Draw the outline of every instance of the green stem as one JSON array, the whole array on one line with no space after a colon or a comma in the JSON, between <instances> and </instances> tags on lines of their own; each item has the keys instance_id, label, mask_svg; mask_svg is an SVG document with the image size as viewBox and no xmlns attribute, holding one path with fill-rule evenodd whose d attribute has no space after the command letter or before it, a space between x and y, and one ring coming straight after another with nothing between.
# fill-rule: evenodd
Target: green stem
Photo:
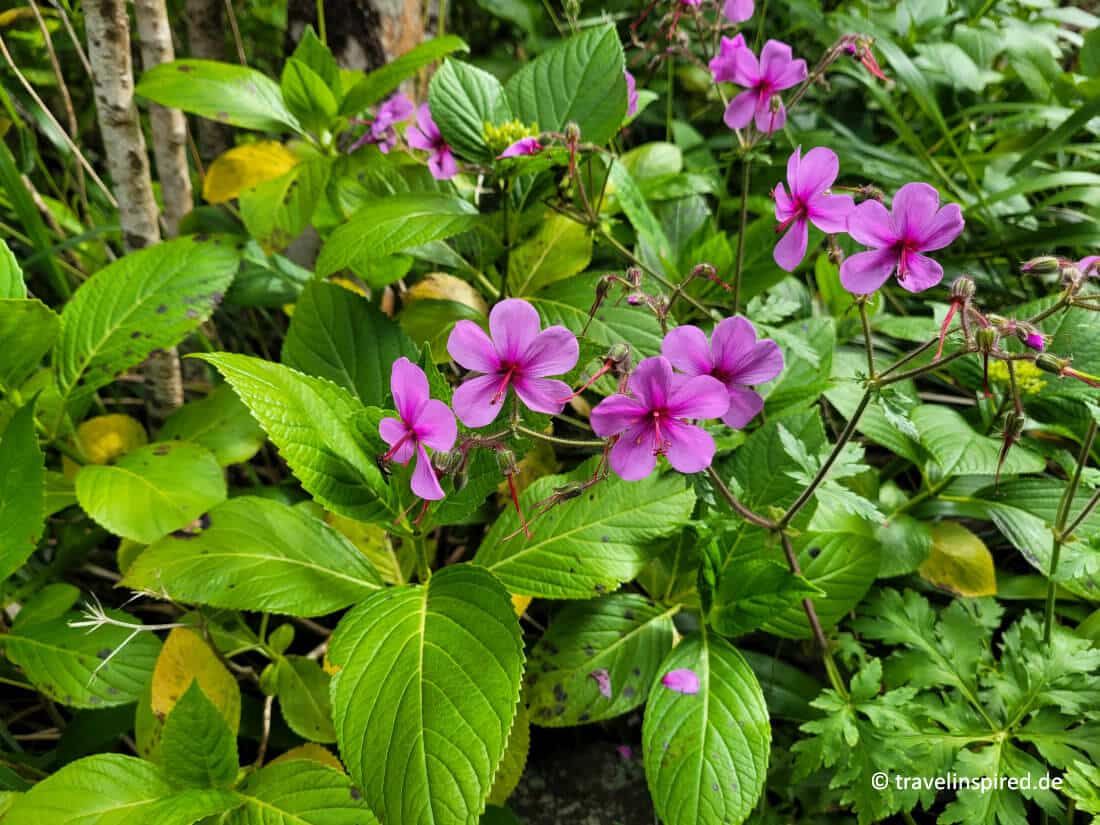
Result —
<instances>
[{"instance_id":1,"label":"green stem","mask_svg":"<svg viewBox=\"0 0 1100 825\"><path fill-rule=\"evenodd\" d=\"M858 308L861 320L868 364L868 374L871 380L876 379L873 346L870 323L865 300L862 299L858 301Z\"/></svg>"},{"instance_id":2,"label":"green stem","mask_svg":"<svg viewBox=\"0 0 1100 825\"><path fill-rule=\"evenodd\" d=\"M556 445L586 449L592 448L597 449L602 449L606 446L606 442L602 440L593 440L569 439L555 436L534 430L517 423L514 428L516 433L521 434Z\"/></svg>"},{"instance_id":3,"label":"green stem","mask_svg":"<svg viewBox=\"0 0 1100 825\"><path fill-rule=\"evenodd\" d=\"M775 523L756 513L743 504L728 488L712 465L706 469L711 482L732 509L748 522L766 529L776 529Z\"/></svg>"},{"instance_id":4,"label":"green stem","mask_svg":"<svg viewBox=\"0 0 1100 825\"><path fill-rule=\"evenodd\" d=\"M897 374L887 378L880 376L876 383L881 387L907 380L936 370L957 359L966 355L971 354L971 350L959 350L945 357L938 361Z\"/></svg>"},{"instance_id":5,"label":"green stem","mask_svg":"<svg viewBox=\"0 0 1100 825\"><path fill-rule=\"evenodd\" d=\"M667 61L666 120L666 142L672 142L673 106L674 74L674 62L670 56Z\"/></svg>"},{"instance_id":6,"label":"green stem","mask_svg":"<svg viewBox=\"0 0 1100 825\"><path fill-rule=\"evenodd\" d=\"M736 264L733 287L733 315L737 315L740 308L741 291L745 241L748 219L748 203L751 167L751 163L747 152L742 159L741 197L740 204L740 225L737 245Z\"/></svg>"},{"instance_id":7,"label":"green stem","mask_svg":"<svg viewBox=\"0 0 1100 825\"><path fill-rule=\"evenodd\" d=\"M431 564L428 548L428 543L426 537L419 535L414 535L411 539L414 543L417 554L419 569L419 580L423 583L427 583L432 575Z\"/></svg>"},{"instance_id":8,"label":"green stem","mask_svg":"<svg viewBox=\"0 0 1100 825\"><path fill-rule=\"evenodd\" d=\"M323 44L327 45L326 25L324 0L316 0L316 10L318 25L318 37ZM441 30L440 35L443 35ZM441 9L442 11L442 2Z\"/></svg>"},{"instance_id":9,"label":"green stem","mask_svg":"<svg viewBox=\"0 0 1100 825\"><path fill-rule=\"evenodd\" d=\"M642 269L648 276L667 289L673 290L677 287L663 276L644 263L601 226L599 230L600 237L636 266ZM708 308L691 295L683 293L682 298L698 310L709 316L711 312Z\"/></svg>"}]
</instances>

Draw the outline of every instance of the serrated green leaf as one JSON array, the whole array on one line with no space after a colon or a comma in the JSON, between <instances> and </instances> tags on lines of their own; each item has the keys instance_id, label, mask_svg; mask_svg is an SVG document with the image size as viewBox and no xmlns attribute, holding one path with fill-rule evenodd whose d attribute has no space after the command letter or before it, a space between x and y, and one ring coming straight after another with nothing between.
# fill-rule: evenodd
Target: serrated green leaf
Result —
<instances>
[{"instance_id":1,"label":"serrated green leaf","mask_svg":"<svg viewBox=\"0 0 1100 825\"><path fill-rule=\"evenodd\" d=\"M356 396L363 404L383 407L390 394L390 373L393 363L402 356L416 360L416 349L397 324L359 295L338 285L314 281L304 290L297 304L282 350L283 363L302 372L330 380Z\"/></svg>"},{"instance_id":2,"label":"serrated green leaf","mask_svg":"<svg viewBox=\"0 0 1100 825\"><path fill-rule=\"evenodd\" d=\"M24 626L5 635L0 641L9 660L23 669L28 679L46 696L68 706L82 708L99 708L129 704L137 700L148 682L161 648L160 640L150 632L134 633L126 627L107 625L91 630L70 626L69 622L81 619L80 614L69 613L60 617ZM108 611L108 615L125 622L140 624L131 615Z\"/></svg>"},{"instance_id":3,"label":"serrated green leaf","mask_svg":"<svg viewBox=\"0 0 1100 825\"><path fill-rule=\"evenodd\" d=\"M493 783L488 799L491 804L503 804L516 788L525 770L530 746L530 724L528 712L522 701L517 706L516 714L505 748L505 752Z\"/></svg>"},{"instance_id":4,"label":"serrated green leaf","mask_svg":"<svg viewBox=\"0 0 1100 825\"><path fill-rule=\"evenodd\" d=\"M0 467L4 468L0 476L0 583L6 579L23 565L34 551L42 534L45 520L44 500L45 482L44 457L39 445L35 427L35 398L16 411L0 438Z\"/></svg>"},{"instance_id":5,"label":"serrated green leaf","mask_svg":"<svg viewBox=\"0 0 1100 825\"><path fill-rule=\"evenodd\" d=\"M348 91L341 107L341 114L355 115L367 107L379 102L403 82L424 67L456 51L469 51L466 43L454 35L447 35L426 41L380 68L365 75Z\"/></svg>"},{"instance_id":6,"label":"serrated green leaf","mask_svg":"<svg viewBox=\"0 0 1100 825\"><path fill-rule=\"evenodd\" d=\"M185 59L157 65L144 73L134 91L137 95L167 107L175 108L210 119L248 129L271 132L301 131L300 123L284 104L281 90L277 84L259 71L244 66L207 60Z\"/></svg>"},{"instance_id":7,"label":"serrated green leaf","mask_svg":"<svg viewBox=\"0 0 1100 825\"><path fill-rule=\"evenodd\" d=\"M42 359L53 345L60 330L60 317L39 300L0 298L0 352L4 352L4 357L0 362L0 393L7 393L19 388L28 377L40 366Z\"/></svg>"},{"instance_id":8,"label":"serrated green leaf","mask_svg":"<svg viewBox=\"0 0 1100 825\"><path fill-rule=\"evenodd\" d=\"M374 459L385 450L374 453L370 439L377 438L378 411L363 407L346 391L326 380L311 377L285 366L238 354L219 353L202 356L219 370L275 444L306 491L325 507L349 518L370 522L382 518L392 519L399 511L394 491L387 485ZM373 429L367 430L373 415Z\"/></svg>"},{"instance_id":9,"label":"serrated green leaf","mask_svg":"<svg viewBox=\"0 0 1100 825\"><path fill-rule=\"evenodd\" d=\"M165 422L158 434L158 441L182 440L204 447L212 452L220 465L227 466L247 461L258 452L266 440L266 434L251 415L248 409L229 385L223 383L205 398L186 403L172 414Z\"/></svg>"},{"instance_id":10,"label":"serrated green leaf","mask_svg":"<svg viewBox=\"0 0 1100 825\"><path fill-rule=\"evenodd\" d=\"M11 251L6 242L0 239L0 299L23 299L27 298L26 287L22 271L14 255Z\"/></svg>"},{"instance_id":11,"label":"serrated green leaf","mask_svg":"<svg viewBox=\"0 0 1100 825\"><path fill-rule=\"evenodd\" d=\"M546 727L569 726L608 719L630 711L644 702L663 659L672 648L675 631L671 620L678 608L663 608L636 594L619 593L597 599L571 603L554 616L547 630L531 652L529 672L526 681L526 701L534 724Z\"/></svg>"},{"instance_id":12,"label":"serrated green leaf","mask_svg":"<svg viewBox=\"0 0 1100 825\"><path fill-rule=\"evenodd\" d=\"M627 482L613 476L574 499L557 504L531 523L531 539L524 537L515 509L506 509L496 520L480 546L474 562L492 571L511 592L547 598L589 598L611 590L636 576L655 553L654 541L673 532L688 522L696 497L681 475L672 473L662 476L652 475L643 481ZM597 459L591 459L567 476L543 476L520 495L523 512L532 514L537 503L549 497L556 488L569 481L590 479Z\"/></svg>"},{"instance_id":13,"label":"serrated green leaf","mask_svg":"<svg viewBox=\"0 0 1100 825\"><path fill-rule=\"evenodd\" d=\"M776 614L801 603L803 599L823 596L824 592L800 575L796 576L784 565L771 560L755 559L736 564L736 569L721 577L713 606L707 618L712 627L719 633L728 636L742 635L763 626Z\"/></svg>"},{"instance_id":14,"label":"serrated green leaf","mask_svg":"<svg viewBox=\"0 0 1100 825\"><path fill-rule=\"evenodd\" d=\"M240 252L226 240L198 241L193 238L180 238L134 252L103 268L81 285L61 314L61 332L52 356L62 397L85 395L112 381L117 374L141 362L151 351L171 347L209 318L229 286L239 264Z\"/></svg>"},{"instance_id":15,"label":"serrated green leaf","mask_svg":"<svg viewBox=\"0 0 1100 825\"><path fill-rule=\"evenodd\" d=\"M509 294L516 296L527 296L551 284L575 276L587 267L592 257L592 237L587 228L572 219L551 213L538 227L535 233L512 251L508 263L508 274Z\"/></svg>"},{"instance_id":16,"label":"serrated green leaf","mask_svg":"<svg viewBox=\"0 0 1100 825\"><path fill-rule=\"evenodd\" d=\"M691 669L699 678L699 692L685 695L655 683L646 707L642 736L647 779L658 816L669 825L720 825L743 822L751 812L765 785L771 738L768 711L757 679L743 657L726 641L713 637L690 636L677 645L660 666L661 674L677 669Z\"/></svg>"},{"instance_id":17,"label":"serrated green leaf","mask_svg":"<svg viewBox=\"0 0 1100 825\"><path fill-rule=\"evenodd\" d=\"M208 512L201 528L180 536L169 535L147 548L131 565L123 582L128 587L162 593L182 602L304 616L324 615L361 600L382 586L381 577L367 559L344 536L303 510L269 499L246 496L231 499ZM210 576L210 569L217 569L218 576Z\"/></svg>"},{"instance_id":18,"label":"serrated green leaf","mask_svg":"<svg viewBox=\"0 0 1100 825\"><path fill-rule=\"evenodd\" d=\"M378 821L357 789L345 774L321 763L309 760L296 760L288 762L268 765L255 773L236 792L244 805L225 816L224 825L338 825L378 825Z\"/></svg>"},{"instance_id":19,"label":"serrated green leaf","mask_svg":"<svg viewBox=\"0 0 1100 825\"><path fill-rule=\"evenodd\" d=\"M472 228L480 218L477 208L465 201L453 196L433 193L410 193L390 197L363 207L346 223L337 228L328 238L318 257L315 269L318 277L325 277L341 269L354 266L361 261L376 258L458 234Z\"/></svg>"},{"instance_id":20,"label":"serrated green leaf","mask_svg":"<svg viewBox=\"0 0 1100 825\"><path fill-rule=\"evenodd\" d=\"M512 725L523 666L522 639L508 593L489 573L470 564L445 567L424 585L393 588L373 596L344 616L330 641L329 664L340 669L332 681L334 720L342 757L352 777L362 786L366 800L388 822L468 825L481 814Z\"/></svg>"},{"instance_id":21,"label":"serrated green leaf","mask_svg":"<svg viewBox=\"0 0 1100 825\"><path fill-rule=\"evenodd\" d=\"M289 656L278 662L278 697L281 711L289 727L302 738L315 742L336 742L336 736L332 721L332 709L329 694L330 678L315 661L301 656Z\"/></svg>"},{"instance_id":22,"label":"serrated green leaf","mask_svg":"<svg viewBox=\"0 0 1100 825\"><path fill-rule=\"evenodd\" d=\"M1002 444L1000 440L977 433L958 412L943 406L923 405L911 411L912 420L920 432L922 445L928 450L937 464L942 477L954 475L995 475ZM1017 444L1009 452L1001 469L1002 476L1043 471L1045 467L1044 460L1025 446Z\"/></svg>"},{"instance_id":23,"label":"serrated green leaf","mask_svg":"<svg viewBox=\"0 0 1100 825\"><path fill-rule=\"evenodd\" d=\"M160 746L160 761L171 784L180 787L210 788L227 787L236 779L238 760L236 737L218 710L206 696L195 679L178 700L165 721Z\"/></svg>"},{"instance_id":24,"label":"serrated green leaf","mask_svg":"<svg viewBox=\"0 0 1100 825\"><path fill-rule=\"evenodd\" d=\"M444 138L457 154L470 160L484 162L492 160L492 154L484 139L484 124L495 124L511 119L509 105L502 86L495 76L472 65L451 59L445 62L433 76L429 89L429 99L432 115Z\"/></svg>"},{"instance_id":25,"label":"serrated green leaf","mask_svg":"<svg viewBox=\"0 0 1100 825\"><path fill-rule=\"evenodd\" d=\"M292 56L285 62L281 77L280 88L284 104L305 128L316 133L323 131L336 116L340 104L333 92L322 77L303 61Z\"/></svg>"},{"instance_id":26,"label":"serrated green leaf","mask_svg":"<svg viewBox=\"0 0 1100 825\"><path fill-rule=\"evenodd\" d=\"M205 448L185 442L170 442L147 445L125 454L112 465L84 465L76 476L76 495L81 506L95 521L114 534L142 543L151 543L173 531L185 528L207 511L225 499L227 490L222 470L213 454Z\"/></svg>"}]
</instances>

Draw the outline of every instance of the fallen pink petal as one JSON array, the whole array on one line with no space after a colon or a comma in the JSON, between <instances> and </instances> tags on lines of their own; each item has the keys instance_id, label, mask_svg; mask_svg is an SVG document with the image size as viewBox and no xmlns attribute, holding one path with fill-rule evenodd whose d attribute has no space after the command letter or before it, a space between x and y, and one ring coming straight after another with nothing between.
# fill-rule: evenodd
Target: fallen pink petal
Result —
<instances>
[{"instance_id":1,"label":"fallen pink petal","mask_svg":"<svg viewBox=\"0 0 1100 825\"><path fill-rule=\"evenodd\" d=\"M700 689L700 683L698 675L691 669L677 669L668 672L661 678L661 682L664 687L672 691L688 695L693 695L698 693Z\"/></svg>"},{"instance_id":2,"label":"fallen pink petal","mask_svg":"<svg viewBox=\"0 0 1100 825\"><path fill-rule=\"evenodd\" d=\"M612 692L611 679L608 670L600 668L592 671L587 675L596 682L600 693L604 698L612 698Z\"/></svg>"}]
</instances>

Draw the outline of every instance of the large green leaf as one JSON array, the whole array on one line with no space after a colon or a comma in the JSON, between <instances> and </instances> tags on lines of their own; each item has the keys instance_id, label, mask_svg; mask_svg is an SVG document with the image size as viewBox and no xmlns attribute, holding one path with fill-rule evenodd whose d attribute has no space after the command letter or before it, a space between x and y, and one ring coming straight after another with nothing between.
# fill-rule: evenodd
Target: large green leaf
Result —
<instances>
[{"instance_id":1,"label":"large green leaf","mask_svg":"<svg viewBox=\"0 0 1100 825\"><path fill-rule=\"evenodd\" d=\"M449 59L433 76L429 89L429 99L432 115L444 138L460 156L476 161L490 161L493 155L484 139L484 125L498 123L509 119L508 102L502 86L495 76L469 64Z\"/></svg>"},{"instance_id":2,"label":"large green leaf","mask_svg":"<svg viewBox=\"0 0 1100 825\"><path fill-rule=\"evenodd\" d=\"M232 280L239 263L240 252L226 240L199 241L189 237L166 242L130 254L104 268L81 285L62 313L61 332L54 350L53 360L62 397L89 393L110 382L118 373L141 362L151 351L171 347L210 317Z\"/></svg>"},{"instance_id":3,"label":"large green leaf","mask_svg":"<svg viewBox=\"0 0 1100 825\"><path fill-rule=\"evenodd\" d=\"M60 317L41 302L34 299L0 298L0 351L5 355L0 361L0 393L7 393L18 388L39 367L43 357L53 345L60 329Z\"/></svg>"},{"instance_id":4,"label":"large green leaf","mask_svg":"<svg viewBox=\"0 0 1100 825\"><path fill-rule=\"evenodd\" d=\"M194 680L175 704L165 721L160 746L160 760L172 784L182 787L228 787L236 779L238 760L236 737L218 709L205 695L198 681Z\"/></svg>"},{"instance_id":5,"label":"large green leaf","mask_svg":"<svg viewBox=\"0 0 1100 825\"><path fill-rule=\"evenodd\" d=\"M14 255L6 243L0 238L0 299L23 299L27 297L26 288L22 271Z\"/></svg>"},{"instance_id":6,"label":"large green leaf","mask_svg":"<svg viewBox=\"0 0 1100 825\"><path fill-rule=\"evenodd\" d=\"M662 660L672 648L675 631L672 619L678 608L664 608L637 594L617 593L602 598L570 603L554 616L548 628L531 653L525 696L532 722L545 727L569 726L608 719L630 711L645 702Z\"/></svg>"},{"instance_id":7,"label":"large green leaf","mask_svg":"<svg viewBox=\"0 0 1100 825\"><path fill-rule=\"evenodd\" d=\"M424 67L456 51L468 51L468 46L459 38L453 35L434 38L419 45L382 67L367 74L351 87L346 95L341 108L341 114L355 115L367 107L379 102L403 82Z\"/></svg>"},{"instance_id":8,"label":"large green leaf","mask_svg":"<svg viewBox=\"0 0 1100 825\"><path fill-rule=\"evenodd\" d=\"M158 434L159 441L183 440L204 447L212 452L222 466L245 462L257 453L266 440L266 434L252 417L248 409L229 385L223 383L205 398L186 403L172 414L165 422Z\"/></svg>"},{"instance_id":9,"label":"large green leaf","mask_svg":"<svg viewBox=\"0 0 1100 825\"><path fill-rule=\"evenodd\" d=\"M34 399L17 410L0 438L0 512L0 582L6 579L26 561L34 550L42 533L45 518L44 503L45 477L44 459L35 430Z\"/></svg>"},{"instance_id":10,"label":"large green leaf","mask_svg":"<svg viewBox=\"0 0 1100 825\"><path fill-rule=\"evenodd\" d=\"M580 127L582 140L597 144L604 144L617 132L626 113L627 101L623 53L615 26L606 24L573 37L546 52L514 74L509 80L505 88L513 113L526 123L537 124L540 129L560 131L571 121Z\"/></svg>"},{"instance_id":11,"label":"large green leaf","mask_svg":"<svg viewBox=\"0 0 1100 825\"><path fill-rule=\"evenodd\" d=\"M696 495L681 475L671 473L631 483L613 476L584 492L582 496L557 504L532 522L530 540L524 537L515 509L507 509L498 517L484 539L474 561L497 575L511 592L550 598L589 598L614 589L635 577L655 553L654 540L680 529L690 519ZM543 476L521 494L521 506L527 514L565 483L591 478L597 460L592 459L567 476Z\"/></svg>"},{"instance_id":12,"label":"large green leaf","mask_svg":"<svg viewBox=\"0 0 1100 825\"><path fill-rule=\"evenodd\" d=\"M331 158L321 157L299 163L283 175L263 182L242 192L239 197L241 217L250 235L266 250L285 250L309 225L315 209L323 194L333 165Z\"/></svg>"},{"instance_id":13,"label":"large green leaf","mask_svg":"<svg viewBox=\"0 0 1100 825\"><path fill-rule=\"evenodd\" d=\"M800 605L803 599L823 595L822 591L809 584L803 576L796 576L784 565L772 560L755 559L736 562L733 569L722 576L708 620L716 631L727 636L739 636L763 626L772 617L793 605Z\"/></svg>"},{"instance_id":14,"label":"large green leaf","mask_svg":"<svg viewBox=\"0 0 1100 825\"><path fill-rule=\"evenodd\" d=\"M304 290L297 304L282 351L282 362L302 372L330 380L352 393L365 405L383 406L390 393L390 373L393 363L402 356L416 360L417 350L398 325L360 295L335 284L314 282Z\"/></svg>"},{"instance_id":15,"label":"large green leaf","mask_svg":"<svg viewBox=\"0 0 1100 825\"><path fill-rule=\"evenodd\" d=\"M327 743L337 741L332 721L332 710L329 692L330 678L316 662L303 656L289 656L278 661L277 692L283 716L290 728L301 737L310 741Z\"/></svg>"},{"instance_id":16,"label":"large green leaf","mask_svg":"<svg viewBox=\"0 0 1100 825\"><path fill-rule=\"evenodd\" d=\"M81 507L97 522L116 535L142 543L151 543L171 532L188 526L208 510L225 499L227 490L222 470L215 457L208 449L185 442L178 441L147 445L123 455L114 465L84 465L76 476L76 495Z\"/></svg>"},{"instance_id":17,"label":"large green leaf","mask_svg":"<svg viewBox=\"0 0 1100 825\"><path fill-rule=\"evenodd\" d=\"M128 704L137 701L150 678L161 648L160 640L151 632L136 633L124 626L107 625L91 630L70 626L69 622L80 618L79 614L69 613L60 617L21 626L1 638L8 660L22 668L28 679L46 696L69 707L98 708ZM131 615L111 611L107 614L114 619L141 626Z\"/></svg>"},{"instance_id":18,"label":"large green leaf","mask_svg":"<svg viewBox=\"0 0 1100 825\"><path fill-rule=\"evenodd\" d=\"M573 219L551 213L539 226L533 235L513 250L509 258L507 279L510 294L516 296L527 296L553 283L575 276L587 267L592 257L592 237L587 228Z\"/></svg>"},{"instance_id":19,"label":"large green leaf","mask_svg":"<svg viewBox=\"0 0 1100 825\"><path fill-rule=\"evenodd\" d=\"M342 619L330 642L328 661L340 670L332 680L332 698L340 752L351 776L362 786L367 800L385 821L425 825L471 825L483 809L515 715L523 666L523 648L519 626L508 594L489 573L470 564L447 566L424 585L392 588L372 596Z\"/></svg>"},{"instance_id":20,"label":"large green leaf","mask_svg":"<svg viewBox=\"0 0 1100 825\"><path fill-rule=\"evenodd\" d=\"M699 678L698 694L682 694L656 683L646 706L642 739L647 778L658 816L668 825L738 825L747 818L764 788L771 740L769 718L761 688L750 666L735 648L721 638L693 636L681 641L660 667L661 673L690 668Z\"/></svg>"},{"instance_id":21,"label":"large green leaf","mask_svg":"<svg viewBox=\"0 0 1100 825\"><path fill-rule=\"evenodd\" d=\"M911 417L920 434L921 443L929 452L937 464L942 477L957 475L993 475L997 472L998 459L1002 446L1002 440L977 433L959 413L944 406L923 405L911 411ZM1045 467L1044 459L1024 446L1017 443L1009 452L1001 470L1002 475L1041 472Z\"/></svg>"},{"instance_id":22,"label":"large green leaf","mask_svg":"<svg viewBox=\"0 0 1100 825\"><path fill-rule=\"evenodd\" d=\"M98 754L71 763L36 785L26 794L17 798L4 818L5 825L134 825L141 823L160 825L192 825L206 817L220 814L240 804L239 796L228 791L196 790L177 791L159 767L145 760L119 754Z\"/></svg>"},{"instance_id":23,"label":"large green leaf","mask_svg":"<svg viewBox=\"0 0 1100 825\"><path fill-rule=\"evenodd\" d=\"M409 248L452 236L470 229L479 219L478 209L466 201L453 196L433 193L411 193L389 197L367 205L331 234L317 259L316 272L319 277L325 277L339 270Z\"/></svg>"},{"instance_id":24,"label":"large green leaf","mask_svg":"<svg viewBox=\"0 0 1100 825\"><path fill-rule=\"evenodd\" d=\"M394 493L386 483L374 459L384 451L373 446L380 414L358 404L350 394L328 381L307 376L286 366L239 354L219 353L202 356L215 365L241 398L278 448L305 490L324 506L347 517L363 521L394 517L399 511Z\"/></svg>"},{"instance_id":25,"label":"large green leaf","mask_svg":"<svg viewBox=\"0 0 1100 825\"><path fill-rule=\"evenodd\" d=\"M280 86L259 71L242 66L208 60L184 59L158 65L144 73L135 90L136 94L159 104L243 128L271 132L300 131L300 124L284 103Z\"/></svg>"},{"instance_id":26,"label":"large green leaf","mask_svg":"<svg viewBox=\"0 0 1100 825\"><path fill-rule=\"evenodd\" d=\"M382 586L382 578L362 553L344 536L304 510L269 499L245 496L230 499L207 513L201 530L165 537L142 552L128 570L123 583L130 588L163 593L180 602L303 616L324 615L362 600Z\"/></svg>"},{"instance_id":27,"label":"large green leaf","mask_svg":"<svg viewBox=\"0 0 1100 825\"><path fill-rule=\"evenodd\" d=\"M357 789L346 775L331 767L306 758L269 765L251 775L237 792L238 797L243 799L243 805L226 816L222 825L378 825L378 821Z\"/></svg>"},{"instance_id":28,"label":"large green leaf","mask_svg":"<svg viewBox=\"0 0 1100 825\"><path fill-rule=\"evenodd\" d=\"M320 134L326 129L337 114L339 103L335 95L323 78L301 59L291 57L285 62L281 76L280 87L284 104L298 119L305 128L316 134Z\"/></svg>"}]
</instances>

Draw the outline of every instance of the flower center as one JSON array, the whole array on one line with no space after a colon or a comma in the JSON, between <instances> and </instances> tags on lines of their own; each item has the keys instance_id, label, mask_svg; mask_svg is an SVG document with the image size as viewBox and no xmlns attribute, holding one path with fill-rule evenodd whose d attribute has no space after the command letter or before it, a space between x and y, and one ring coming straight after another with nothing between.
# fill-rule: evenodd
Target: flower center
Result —
<instances>
[{"instance_id":1,"label":"flower center","mask_svg":"<svg viewBox=\"0 0 1100 825\"><path fill-rule=\"evenodd\" d=\"M501 365L504 369L500 383L496 392L490 402L493 405L501 403L515 374L518 370L518 365L508 363Z\"/></svg>"},{"instance_id":2,"label":"flower center","mask_svg":"<svg viewBox=\"0 0 1100 825\"><path fill-rule=\"evenodd\" d=\"M791 215L776 226L776 233L780 234L785 231L788 227L798 219L806 217L808 211L805 203L799 197L795 196L792 199L793 211Z\"/></svg>"},{"instance_id":3,"label":"flower center","mask_svg":"<svg viewBox=\"0 0 1100 825\"><path fill-rule=\"evenodd\" d=\"M653 454L657 456L664 455L670 443L663 435L661 429L662 425L662 421L668 421L672 418L665 409L656 409L649 412L649 417L652 428ZM641 444L644 440L645 434L638 436L636 443Z\"/></svg>"},{"instance_id":4,"label":"flower center","mask_svg":"<svg viewBox=\"0 0 1100 825\"><path fill-rule=\"evenodd\" d=\"M904 280L908 273L911 267L911 257L919 253L915 243L908 241L904 241L899 244L898 255L898 280Z\"/></svg>"}]
</instances>

